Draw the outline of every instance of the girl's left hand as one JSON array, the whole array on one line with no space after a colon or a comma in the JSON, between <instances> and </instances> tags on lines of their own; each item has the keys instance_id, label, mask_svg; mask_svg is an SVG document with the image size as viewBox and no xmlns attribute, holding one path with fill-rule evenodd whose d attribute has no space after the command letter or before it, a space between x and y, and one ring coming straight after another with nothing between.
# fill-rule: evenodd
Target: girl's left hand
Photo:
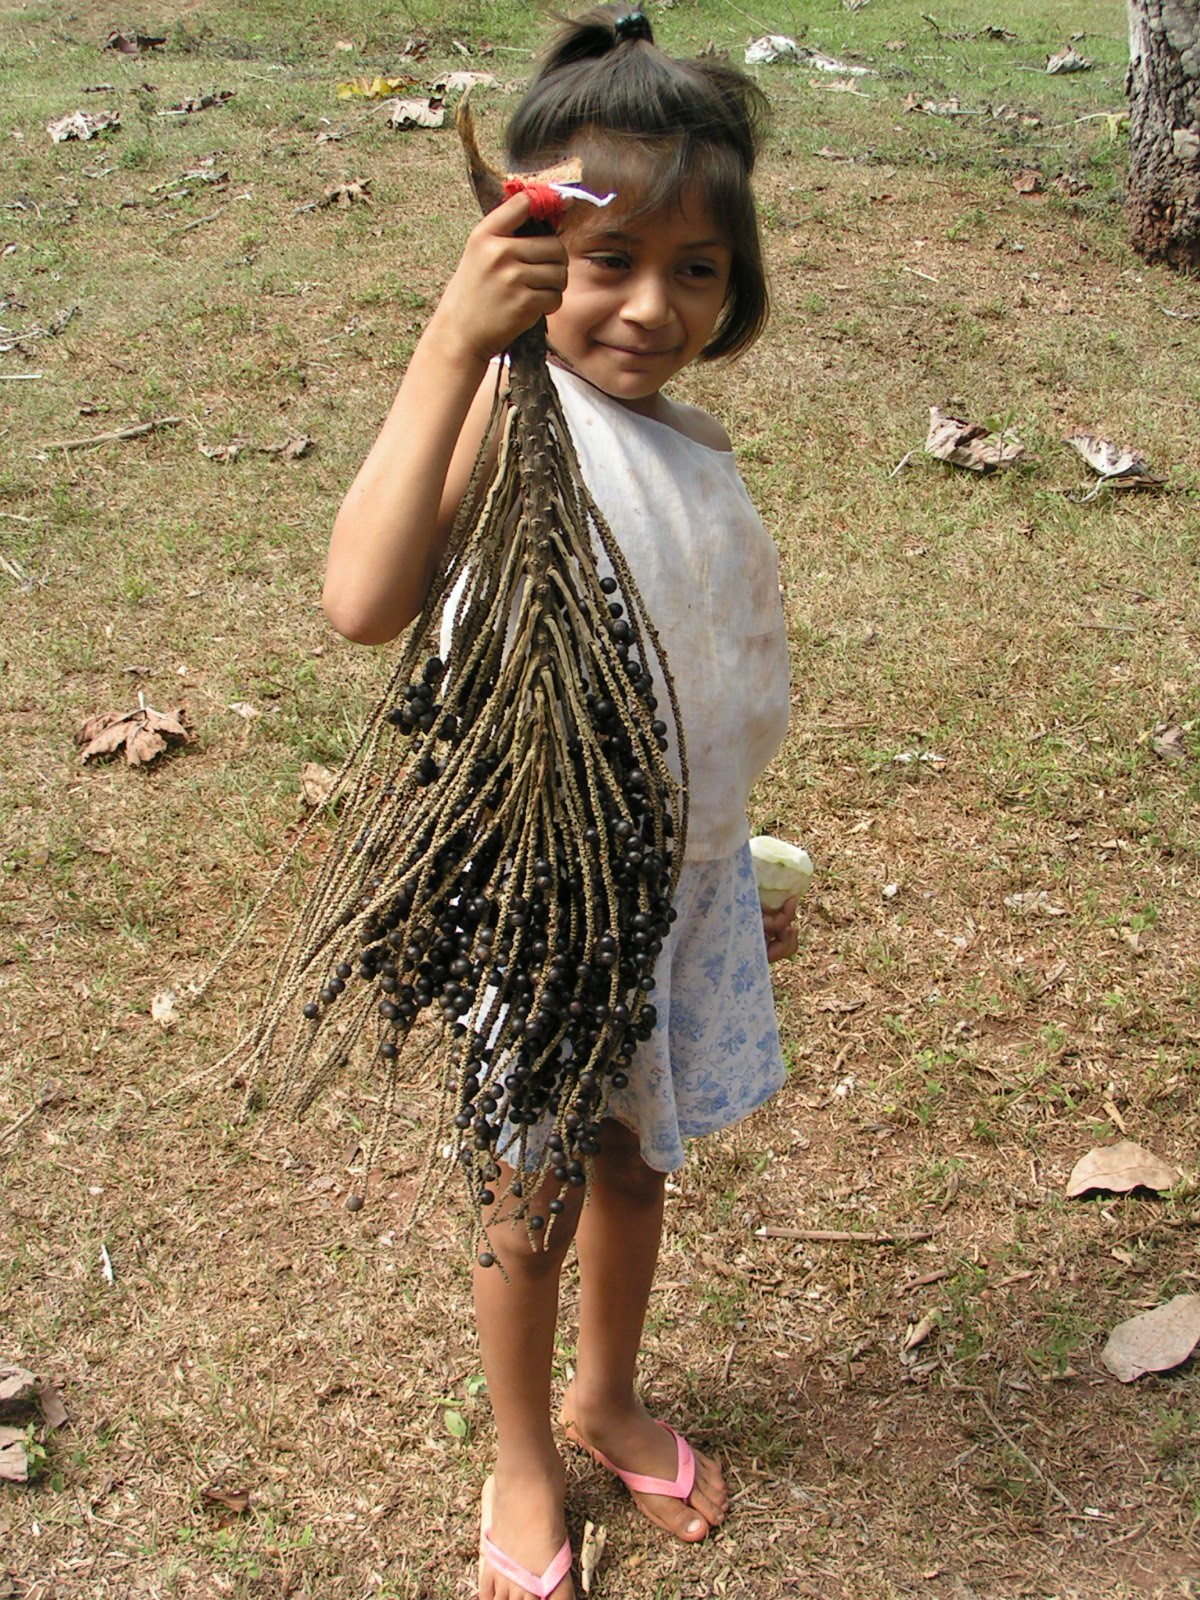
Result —
<instances>
[{"instance_id":1,"label":"girl's left hand","mask_svg":"<svg viewBox=\"0 0 1200 1600\"><path fill-rule=\"evenodd\" d=\"M772 963L789 958L795 954L798 946L798 932L795 922L798 901L795 897L790 897L778 910L770 911L764 910L762 914L768 962Z\"/></svg>"}]
</instances>

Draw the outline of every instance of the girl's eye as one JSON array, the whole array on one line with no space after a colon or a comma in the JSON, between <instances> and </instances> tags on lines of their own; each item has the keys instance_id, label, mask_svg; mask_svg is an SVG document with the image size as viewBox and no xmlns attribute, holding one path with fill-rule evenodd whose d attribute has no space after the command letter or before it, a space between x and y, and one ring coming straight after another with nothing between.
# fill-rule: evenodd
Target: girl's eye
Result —
<instances>
[{"instance_id":1,"label":"girl's eye","mask_svg":"<svg viewBox=\"0 0 1200 1600\"><path fill-rule=\"evenodd\" d=\"M628 265L627 258L619 254L614 254L595 253L588 258L592 265L599 267L603 270L618 271L622 270Z\"/></svg>"},{"instance_id":2,"label":"girl's eye","mask_svg":"<svg viewBox=\"0 0 1200 1600\"><path fill-rule=\"evenodd\" d=\"M694 262L687 265L684 269L685 275L696 278L714 278L718 275L716 266L708 262Z\"/></svg>"}]
</instances>

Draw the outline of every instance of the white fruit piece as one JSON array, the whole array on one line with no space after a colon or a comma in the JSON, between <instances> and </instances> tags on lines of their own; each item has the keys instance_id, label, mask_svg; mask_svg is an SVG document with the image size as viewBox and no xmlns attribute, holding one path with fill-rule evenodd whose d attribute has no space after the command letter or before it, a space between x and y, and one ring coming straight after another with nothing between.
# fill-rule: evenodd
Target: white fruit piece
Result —
<instances>
[{"instance_id":1,"label":"white fruit piece","mask_svg":"<svg viewBox=\"0 0 1200 1600\"><path fill-rule=\"evenodd\" d=\"M804 895L810 884L814 870L813 863L805 850L778 838L764 835L753 838L750 843L761 906L766 910L778 910L789 897Z\"/></svg>"}]
</instances>

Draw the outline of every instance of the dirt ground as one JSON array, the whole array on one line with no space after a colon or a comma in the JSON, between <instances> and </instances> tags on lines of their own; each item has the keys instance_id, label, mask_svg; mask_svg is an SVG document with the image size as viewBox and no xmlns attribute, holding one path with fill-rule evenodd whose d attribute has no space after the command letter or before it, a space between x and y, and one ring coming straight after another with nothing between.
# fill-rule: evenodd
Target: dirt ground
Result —
<instances>
[{"instance_id":1,"label":"dirt ground","mask_svg":"<svg viewBox=\"0 0 1200 1600\"><path fill-rule=\"evenodd\" d=\"M568 1458L570 1533L602 1523L608 1544L591 1592L606 1599L1173 1600L1200 1594L1200 1381L1194 1361L1124 1386L1100 1362L1112 1326L1199 1286L1196 1174L1198 859L1197 285L1140 264L1125 248L1119 198L1122 8L1102 3L939 18L878 1L778 23L877 71L866 93L831 93L807 72L768 79L777 117L759 188L775 304L771 334L734 370L690 373L682 394L719 412L780 551L794 667L794 727L754 797L753 828L800 839L818 862L797 959L776 981L789 1082L749 1123L695 1147L675 1180L644 1349L651 1404L726 1464L735 1513L701 1548L671 1548L589 1461ZM97 53L112 20L96 6L23 8L3 20L13 169L3 180L5 374L45 374L0 384L2 843L0 1363L19 1360L63 1395L66 1426L33 1425L34 1481L0 1485L0 1600L467 1598L491 1424L469 1309L468 1244L454 1195L405 1233L437 1114L430 1091L414 1087L361 1213L346 1212L374 1090L346 1085L298 1127L241 1115L240 1085L210 1068L246 1024L313 855L307 852L214 992L164 1027L151 1001L208 966L294 836L304 763L339 763L385 664L331 635L316 607L327 530L467 225L457 151L443 133L389 134L374 110L335 99L335 80L394 68L407 26L336 6L296 28L263 3L240 20L190 5L153 61ZM197 740L144 770L78 762L72 734L96 710L134 707L139 693L164 710L185 703ZM1017 430L1032 459L1006 475L957 474L920 453L931 403ZM1089 1148L1127 1136L1180 1172L1169 1191L1065 1198L1070 1169ZM1082 498L1093 479L1061 439L1081 427L1137 443L1170 480L1163 493ZM101 77L118 83L125 126L107 145L50 146L41 126ZM533 23L510 9L461 6L476 60L524 75ZM682 51L716 38L735 58L753 23L715 3L661 9ZM1073 85L1033 75L1062 34L1079 31L1097 66ZM1078 195L1013 189L1028 161L1090 181ZM165 102L229 85L229 106L159 120ZM151 434L84 450L54 442L154 419ZM318 205L327 185L370 177L373 204ZM573 1267L566 1283L556 1382L573 1362ZM446 23L420 75L462 64ZM251 449L300 434L317 447L291 463ZM941 105L956 93L973 116L903 109L909 93ZM1183 759L1155 749L1176 728ZM236 461L201 453L242 440Z\"/></svg>"}]
</instances>

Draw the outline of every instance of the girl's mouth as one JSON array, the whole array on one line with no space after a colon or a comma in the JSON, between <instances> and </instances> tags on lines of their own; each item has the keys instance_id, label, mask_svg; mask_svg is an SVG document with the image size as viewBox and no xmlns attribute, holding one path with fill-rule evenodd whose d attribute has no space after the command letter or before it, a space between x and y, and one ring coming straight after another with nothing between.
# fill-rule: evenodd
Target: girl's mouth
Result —
<instances>
[{"instance_id":1,"label":"girl's mouth","mask_svg":"<svg viewBox=\"0 0 1200 1600\"><path fill-rule=\"evenodd\" d=\"M645 348L609 343L603 347L615 353L638 359L655 359L668 356L673 352L669 349Z\"/></svg>"}]
</instances>

